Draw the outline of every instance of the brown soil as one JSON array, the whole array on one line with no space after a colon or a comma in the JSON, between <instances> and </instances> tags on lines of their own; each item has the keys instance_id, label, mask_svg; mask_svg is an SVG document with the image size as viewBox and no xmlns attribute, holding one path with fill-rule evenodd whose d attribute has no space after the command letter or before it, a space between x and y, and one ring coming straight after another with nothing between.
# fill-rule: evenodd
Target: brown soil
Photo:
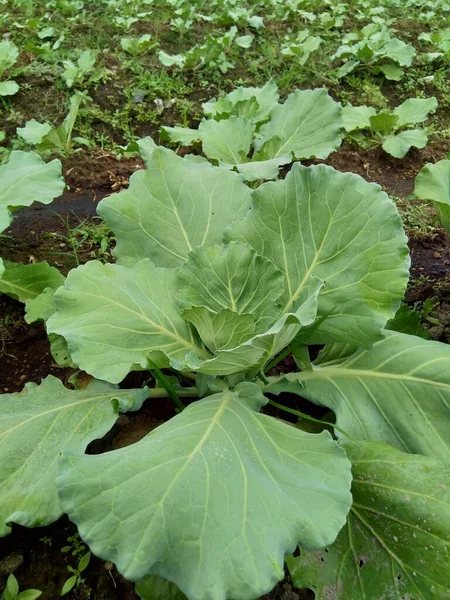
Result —
<instances>
[{"instance_id":1,"label":"brown soil","mask_svg":"<svg viewBox=\"0 0 450 600\"><path fill-rule=\"evenodd\" d=\"M420 150L414 148L402 159L395 159L383 151L381 147L371 150L363 150L346 143L336 152L331 155L326 161L314 161L318 162L324 162L343 172L352 172L360 175L368 181L379 183L389 194L404 197L412 193L414 185L414 178L423 166L429 162L435 162L444 158L450 149L450 140L441 140L438 142L432 143L424 149Z\"/></svg>"},{"instance_id":2,"label":"brown soil","mask_svg":"<svg viewBox=\"0 0 450 600\"><path fill-rule=\"evenodd\" d=\"M94 155L87 153L85 154L77 154L63 161L64 175L66 184L77 193L90 191L94 195L94 189L97 193L113 192L128 186L130 176L139 169L143 168L144 164L142 160L138 157L130 159L117 160L114 156L107 154Z\"/></svg>"},{"instance_id":3,"label":"brown soil","mask_svg":"<svg viewBox=\"0 0 450 600\"><path fill-rule=\"evenodd\" d=\"M58 267L65 273L77 264L68 242L62 239L68 232L63 220L68 218L71 228L85 218L93 219L98 201L111 191L127 185L130 175L143 165L139 159L117 161L111 155L77 156L64 162L65 177L72 190L50 206L38 205L19 211L10 230L4 233L12 237L0 240L0 257L25 262L45 260ZM76 566L76 558L61 551L76 529L65 517L49 527L29 530L14 525L12 534L0 541L0 591L10 572L14 572L23 590L30 588L42 589L44 600L59 599L62 586L70 574L67 570L68 565ZM71 371L59 368L52 359L44 327L38 323L28 327L23 320L23 306L3 296L0 300L0 316L8 318L8 323L0 328L0 392L18 392L27 381L38 381L51 373L66 382ZM409 289L407 299L411 304L420 303L431 297L436 299L435 314L443 326L429 332L437 339L450 341L450 241L443 233L433 237L413 241L411 245L412 265L411 274L416 281ZM423 151L412 152L404 161L396 161L380 151L359 151L346 144L326 162L341 170L357 172L370 181L376 181L392 194L404 196L412 191L413 178L424 163L442 158L448 149L441 144L439 148L432 146ZM121 416L108 435L90 445L88 452L97 453L115 449L135 442L173 415L172 403L168 401L149 402L139 413ZM85 573L85 583L71 594L74 599L119 600L135 600L134 586L122 578L111 564L92 556L91 563ZM295 590L286 577L265 600L313 600L312 592ZM144 374L138 373L130 376L123 384L130 387L141 385ZM86 247L77 254L81 263L88 260L95 248ZM289 357L277 367L277 372L293 368ZM302 400L290 398L292 405L300 410L304 408ZM284 419L291 417L271 409L272 414Z\"/></svg>"}]
</instances>

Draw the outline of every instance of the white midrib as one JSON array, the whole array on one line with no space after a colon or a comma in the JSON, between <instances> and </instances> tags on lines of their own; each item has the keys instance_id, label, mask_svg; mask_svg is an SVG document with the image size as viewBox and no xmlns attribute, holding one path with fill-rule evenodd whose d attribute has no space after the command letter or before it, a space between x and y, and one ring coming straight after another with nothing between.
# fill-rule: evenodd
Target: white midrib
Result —
<instances>
[{"instance_id":1,"label":"white midrib","mask_svg":"<svg viewBox=\"0 0 450 600\"><path fill-rule=\"evenodd\" d=\"M165 173L163 167L161 155L159 157L159 164L160 170L166 189L168 195L172 204L174 214L176 218L185 240L189 251L193 249L186 231L179 215L178 210L171 193L168 185Z\"/></svg>"},{"instance_id":2,"label":"white midrib","mask_svg":"<svg viewBox=\"0 0 450 600\"><path fill-rule=\"evenodd\" d=\"M325 244L330 230L333 223L331 218L328 227L323 237L320 247L316 251L314 258L309 268L305 274L302 280L294 292L290 294L290 297L283 311L283 315L284 314L290 311L294 303L298 298L305 285L308 281L319 261L320 255ZM287 282L290 290L289 273L286 254L285 256L285 270ZM283 241L283 252L284 250L284 239Z\"/></svg>"},{"instance_id":3,"label":"white midrib","mask_svg":"<svg viewBox=\"0 0 450 600\"><path fill-rule=\"evenodd\" d=\"M23 287L14 283L9 282L5 280L6 281L2 281L2 284L5 284L5 288L8 288L14 293L15 290L20 291L26 293L26 294L33 293L31 289L29 288ZM28 298L30 299L34 299L40 294L34 294L33 297Z\"/></svg>"},{"instance_id":4,"label":"white midrib","mask_svg":"<svg viewBox=\"0 0 450 600\"><path fill-rule=\"evenodd\" d=\"M113 393L106 393L83 400L78 400L74 402L62 404L56 407L39 413L27 419L22 421L16 425L0 433L0 438L9 435L13 431L31 423L33 420L44 418L53 413L74 408L83 404L95 402L102 400L109 397L111 399L120 395L120 390L117 390Z\"/></svg>"},{"instance_id":5,"label":"white midrib","mask_svg":"<svg viewBox=\"0 0 450 600\"><path fill-rule=\"evenodd\" d=\"M149 522L144 532L141 537L141 541L135 550L133 555L138 556L140 549L146 538L145 534L149 527L151 526L153 519L157 513L156 509L160 509L164 504L172 489L178 480L188 467L194 458L202 449L205 444L220 421L233 398L233 393L227 390L215 414L201 438L189 455L187 455L185 461L168 486L164 494L156 505L153 513L153 517Z\"/></svg>"},{"instance_id":6,"label":"white midrib","mask_svg":"<svg viewBox=\"0 0 450 600\"><path fill-rule=\"evenodd\" d=\"M175 333L171 331L147 317L144 313L140 313L122 304L109 299L110 304L117 306L135 315L139 319L141 319L149 324L156 330L170 338L178 342L182 345L195 351L202 359L210 358L201 348ZM100 296L90 293L86 293L85 296L91 296L95 298L101 298Z\"/></svg>"},{"instance_id":7,"label":"white midrib","mask_svg":"<svg viewBox=\"0 0 450 600\"><path fill-rule=\"evenodd\" d=\"M204 433L190 454L187 456L185 461L170 484L167 488L158 505L162 505L178 479L186 469L195 456L200 452L205 444L220 421L233 398L233 393L227 390L215 414Z\"/></svg>"},{"instance_id":8,"label":"white midrib","mask_svg":"<svg viewBox=\"0 0 450 600\"><path fill-rule=\"evenodd\" d=\"M408 373L400 374L381 372L375 370L353 369L348 369L344 367L331 367L323 366L310 371L306 371L296 374L295 378L299 381L305 381L317 379L319 380L329 378L359 378L363 377L369 379L387 379L405 382L421 383L427 385L433 385L433 387L440 387L450 392L450 384L418 377L408 375Z\"/></svg>"}]
</instances>

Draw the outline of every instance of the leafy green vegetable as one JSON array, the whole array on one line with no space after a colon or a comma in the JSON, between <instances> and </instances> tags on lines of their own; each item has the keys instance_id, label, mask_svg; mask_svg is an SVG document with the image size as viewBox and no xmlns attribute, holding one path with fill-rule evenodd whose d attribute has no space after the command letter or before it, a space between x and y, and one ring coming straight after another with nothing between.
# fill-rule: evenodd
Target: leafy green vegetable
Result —
<instances>
[{"instance_id":1,"label":"leafy green vegetable","mask_svg":"<svg viewBox=\"0 0 450 600\"><path fill-rule=\"evenodd\" d=\"M64 278L56 268L49 266L46 262L25 265L20 263L16 263L5 261L4 264L5 270L0 282L0 292L8 295L24 303L37 297L48 287L55 289L64 283Z\"/></svg>"},{"instance_id":2,"label":"leafy green vegetable","mask_svg":"<svg viewBox=\"0 0 450 600\"><path fill-rule=\"evenodd\" d=\"M432 201L437 210L441 223L446 230L450 233L450 160L442 160L434 164L428 163L420 171L415 180L414 194L417 198Z\"/></svg>"},{"instance_id":3,"label":"leafy green vegetable","mask_svg":"<svg viewBox=\"0 0 450 600\"><path fill-rule=\"evenodd\" d=\"M369 598L413 598L419 600L434 598L443 600L449 596L450 490L450 471L447 465L432 457L406 454L382 443L363 442L344 445L352 464L353 480L353 505L346 525L333 545L318 552L302 552L299 558L289 558L287 562L294 584L314 590L316 600L327 600L332 597L338 600L365 600Z\"/></svg>"},{"instance_id":4,"label":"leafy green vegetable","mask_svg":"<svg viewBox=\"0 0 450 600\"><path fill-rule=\"evenodd\" d=\"M289 391L296 393L320 405L326 406L335 412L337 425L353 439L364 441L374 440L387 442L402 451L438 457L447 462L450 455L450 430L448 426L450 393L450 350L447 345L391 331L385 331L385 337L368 349L361 348L355 352L356 348L339 344L326 347L315 362L312 369L272 379L268 389L274 393Z\"/></svg>"},{"instance_id":5,"label":"leafy green vegetable","mask_svg":"<svg viewBox=\"0 0 450 600\"><path fill-rule=\"evenodd\" d=\"M195 164L164 148L158 148L148 157L147 168L136 173L131 177L129 188L102 201L97 211L115 233L117 242L114 254L121 264L131 265L141 259L150 257L157 266L176 267L183 263L192 249L200 245L213 245L222 241L223 230L233 221L245 215L250 207L250 190L243 183L239 176L226 170L214 168L207 163Z\"/></svg>"},{"instance_id":6,"label":"leafy green vegetable","mask_svg":"<svg viewBox=\"0 0 450 600\"><path fill-rule=\"evenodd\" d=\"M342 115L344 123L344 129L349 133L349 137L363 146L372 147L379 145L388 153L397 158L401 158L405 156L412 146L419 148L425 147L428 141L427 129L404 129L406 128L421 123L428 118L429 113L435 111L437 107L437 101L435 96L427 99L413 98L407 100L393 110L383 109L377 113L373 108L365 106L355 107L349 104L342 108Z\"/></svg>"},{"instance_id":7,"label":"leafy green vegetable","mask_svg":"<svg viewBox=\"0 0 450 600\"><path fill-rule=\"evenodd\" d=\"M201 141L204 154L212 161L217 161L219 165L237 169L249 181L275 178L278 174L279 167L296 159L316 158L325 158L341 144L341 138L339 133L341 126L340 105L332 100L325 89L299 90L289 95L284 104L278 104L278 93L276 85L271 82L262 88L239 88L223 98L203 104L205 114L213 118L202 120L197 130L174 127L162 127L172 141L184 144L190 144L195 141Z\"/></svg>"},{"instance_id":8,"label":"leafy green vegetable","mask_svg":"<svg viewBox=\"0 0 450 600\"><path fill-rule=\"evenodd\" d=\"M78 152L82 149L74 149L74 143L85 146L89 146L90 142L84 138L80 137L73 137L72 134L79 111L81 103L86 100L86 93L76 92L71 98L69 111L61 125L57 127L53 128L47 123L40 123L33 119L27 122L23 128L17 128L18 135L28 143L36 146L36 150L42 155L56 152L64 156L70 155L73 151Z\"/></svg>"},{"instance_id":9,"label":"leafy green vegetable","mask_svg":"<svg viewBox=\"0 0 450 600\"><path fill-rule=\"evenodd\" d=\"M30 153L19 151L13 151L7 164L0 166L0 232L7 228L11 222L12 216L9 209L13 209L24 206L30 206L35 200L48 205L53 199L61 194L64 188L64 183L61 176L61 163L56 159L47 164L35 153Z\"/></svg>"},{"instance_id":10,"label":"leafy green vegetable","mask_svg":"<svg viewBox=\"0 0 450 600\"><path fill-rule=\"evenodd\" d=\"M345 454L327 432L317 435L308 434L257 412L266 401L256 385L246 383L238 385L234 392L225 391L195 403L131 447L97 456L80 456L67 454L61 466L59 482L62 505L79 527L80 533L97 555L115 562L124 576L136 581L150 572L176 582L189 598L200 598L207 592L210 598L253 598L266 592L283 576L284 553L293 549L297 540L306 548L311 550L332 542L343 524L351 502L349 490L350 470Z\"/></svg>"},{"instance_id":11,"label":"leafy green vegetable","mask_svg":"<svg viewBox=\"0 0 450 600\"><path fill-rule=\"evenodd\" d=\"M49 376L38 386L33 383L26 384L24 391L18 394L4 394L0 396L0 461L2 465L0 472L0 537L10 533L10 522L30 527L42 526L53 522L62 514L57 496L56 483L57 457L66 448L74 453L83 453L89 442L106 434L117 419L119 410L123 411L130 410L136 402L139 407L148 395L146 388L139 390L121 390L102 382L94 382L83 389L69 390L56 378Z\"/></svg>"},{"instance_id":12,"label":"leafy green vegetable","mask_svg":"<svg viewBox=\"0 0 450 600\"><path fill-rule=\"evenodd\" d=\"M281 54L288 57L297 58L298 64L303 65L307 62L312 53L318 49L324 40L319 36L310 35L309 30L305 29L298 32L296 38L292 39L288 36L285 37L285 41L281 49Z\"/></svg>"},{"instance_id":13,"label":"leafy green vegetable","mask_svg":"<svg viewBox=\"0 0 450 600\"><path fill-rule=\"evenodd\" d=\"M9 40L5 39L0 42L0 97L13 95L17 93L19 89L19 85L15 81L11 80L1 81L5 71L11 68L16 63L19 53L17 46Z\"/></svg>"},{"instance_id":14,"label":"leafy green vegetable","mask_svg":"<svg viewBox=\"0 0 450 600\"><path fill-rule=\"evenodd\" d=\"M115 230L118 254L125 266L91 262L71 272L65 283L54 295L56 310L47 323L48 332L66 337L73 360L96 377L117 383L134 367L145 368L148 356L159 368L170 364L180 370L188 368L211 374L230 374L259 366L289 343L301 328L310 325L316 317L318 293L320 314L335 313L315 330L314 341L331 340L365 344L376 338L388 319L393 316L406 283L408 262L400 221L391 203L377 186L365 183L357 176L339 173L326 166L307 168L296 165L284 181L262 185L253 192L253 208L244 219L236 220L236 210L231 211L230 194L238 199L242 217L248 210L249 190L236 175L207 164L196 165L166 150L156 149L150 159L148 170L132 177L150 182L142 187L135 186L104 201L99 210ZM197 173L206 173L213 185L227 177L234 182L234 188L227 187L228 203L213 209L213 218L203 211L207 229L201 227L202 198L198 194L193 204L189 180ZM144 242L137 246L139 235L124 228L123 213L146 219ZM168 239L152 211L152 197L156 198L166 226L172 218L174 235ZM161 160L172 167L170 181L161 177ZM220 241L224 231L229 246L208 248L210 241ZM392 280L378 277L380 269L397 273ZM300 247L309 248L299 262L295 250ZM312 222L323 224L311 239ZM157 268L143 256L169 268ZM343 217L350 213L352 217L351 227ZM324 198L324 202L311 203L311 198ZM205 248L193 249L204 240ZM303 214L307 217L299 222L297 214ZM112 212L112 206L127 207ZM347 270L345 281L339 275ZM136 249L143 254L131 256ZM206 207L212 202L207 196Z\"/></svg>"},{"instance_id":15,"label":"leafy green vegetable","mask_svg":"<svg viewBox=\"0 0 450 600\"><path fill-rule=\"evenodd\" d=\"M400 67L411 65L416 52L414 47L405 43L398 38L392 37L388 28L382 23L372 23L368 24L358 32L353 32L343 35L342 44L331 58L333 60L339 59L345 61L335 72L338 78L344 77L356 70L369 69L375 74L382 73L386 78L398 81L403 77L403 71Z\"/></svg>"},{"instance_id":16,"label":"leafy green vegetable","mask_svg":"<svg viewBox=\"0 0 450 600\"><path fill-rule=\"evenodd\" d=\"M109 72L105 67L95 67L97 60L96 56L92 50L85 50L80 55L76 63L70 60L63 60L64 70L61 76L68 88L79 86L86 87L92 83L103 80L108 76Z\"/></svg>"}]
</instances>

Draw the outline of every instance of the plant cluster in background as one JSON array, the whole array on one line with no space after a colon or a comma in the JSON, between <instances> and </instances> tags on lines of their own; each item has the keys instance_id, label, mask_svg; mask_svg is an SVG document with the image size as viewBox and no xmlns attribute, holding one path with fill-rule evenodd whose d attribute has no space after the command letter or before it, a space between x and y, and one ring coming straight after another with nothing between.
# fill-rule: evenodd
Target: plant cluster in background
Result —
<instances>
[{"instance_id":1,"label":"plant cluster in background","mask_svg":"<svg viewBox=\"0 0 450 600\"><path fill-rule=\"evenodd\" d=\"M375 5L372 0L358 0L354 6L335 0L312 0L284 2L273 0L237 4L234 0L215 0L193 4L185 0L159 0L130 2L123 0L76 1L52 0L37 4L21 1L2 0L0 31L5 38L0 43L0 116L4 122L0 156L5 161L10 149L25 149L15 129L23 129L27 121L47 122L55 130L67 113L73 92L84 91L90 98L80 111L74 136L88 141L91 148L97 147L120 154L120 147L165 125L192 125L201 113L201 103L245 83L261 88L270 78L277 82L282 103L294 89L305 87L326 88L336 101L379 108L395 107L413 96L424 98L436 97L442 109L450 106L450 89L446 72L449 66L448 35L450 28L445 2L426 3L385 0ZM449 124L443 112L432 120L434 135L447 135ZM420 31L401 25L414 20ZM43 102L33 96L38 82Z\"/></svg>"}]
</instances>

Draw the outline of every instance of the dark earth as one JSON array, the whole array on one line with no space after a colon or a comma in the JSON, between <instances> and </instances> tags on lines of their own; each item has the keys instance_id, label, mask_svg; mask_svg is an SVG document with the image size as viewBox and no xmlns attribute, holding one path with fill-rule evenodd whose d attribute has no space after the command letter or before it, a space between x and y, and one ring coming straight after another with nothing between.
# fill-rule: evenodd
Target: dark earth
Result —
<instances>
[{"instance_id":1,"label":"dark earth","mask_svg":"<svg viewBox=\"0 0 450 600\"><path fill-rule=\"evenodd\" d=\"M88 240L79 246L75 255L68 237L67 223L72 228L85 220L93 223L97 202L106 195L126 186L132 173L143 166L139 159L117 161L107 154L95 156L77 157L73 163L68 159L64 165L65 178L70 190L49 206L38 205L18 211L12 228L4 233L9 237L0 239L0 255L5 259L27 263L44 260L57 267L64 273L92 257L99 258L100 241ZM74 536L76 529L66 517L48 527L28 530L14 525L12 533L0 541L0 589L4 588L9 573L14 572L23 591L29 588L43 590L42 599L49 600L59 598L62 586L70 575L67 566L76 567L78 560L71 552L60 552L63 547L69 545L68 538ZM44 327L38 324L28 325L23 321L23 305L3 295L0 299L0 393L19 392L27 381L38 382L51 373L66 383L73 371L62 369L52 359ZM441 229L435 228L427 232L420 232L415 236L409 232L412 262L411 280L406 299L411 306L418 306L430 297L434 304L434 322L424 323L433 338L448 342L450 338L450 240ZM351 171L380 184L390 194L404 198L412 192L414 177L423 165L443 158L448 150L441 144L438 149L432 145L422 151L414 150L400 163L379 151L361 151L345 145L326 162L342 171ZM140 412L121 416L107 436L90 444L88 453L104 452L134 443L175 414L170 400L146 403ZM129 600L137 598L133 584L124 580L112 564L92 556L89 566L83 574L84 583L71 592L71 597L80 600L91 598L98 600ZM310 591L295 590L287 577L264 599L269 600L313 600L314 594ZM134 388L143 384L144 373L130 375L121 385ZM301 398L282 399L301 410ZM289 370L289 356L279 368ZM110 253L105 253L100 258L111 260ZM279 416L272 408L272 414Z\"/></svg>"}]
</instances>

